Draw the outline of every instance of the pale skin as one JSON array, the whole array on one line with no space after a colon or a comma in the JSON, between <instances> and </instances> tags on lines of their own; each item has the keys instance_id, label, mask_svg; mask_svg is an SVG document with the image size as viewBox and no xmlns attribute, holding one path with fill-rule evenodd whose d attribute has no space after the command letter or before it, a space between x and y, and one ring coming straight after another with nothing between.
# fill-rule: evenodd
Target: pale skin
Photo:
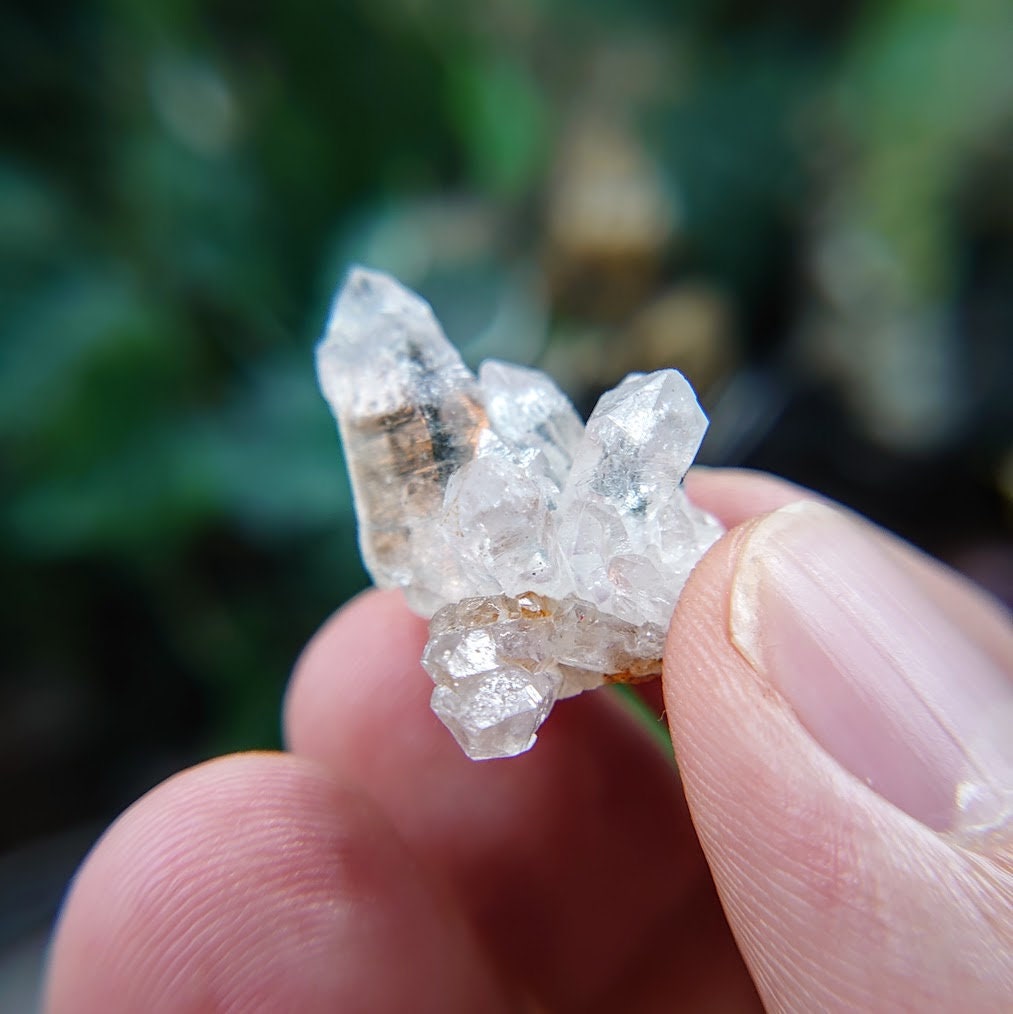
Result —
<instances>
[{"instance_id":1,"label":"pale skin","mask_svg":"<svg viewBox=\"0 0 1013 1014\"><path fill-rule=\"evenodd\" d=\"M1003 1010L1013 995L1013 868L1009 822L1000 822L987 839L965 840L923 824L834 761L807 730L764 671L748 661L729 629L729 595L755 518L813 494L752 473L717 471L691 475L690 494L731 530L696 568L673 618L662 682L644 695L669 724L681 778L656 736L610 692L588 693L557 706L531 752L514 760L469 761L427 708L431 686L418 661L427 631L395 592L366 592L331 618L306 648L293 675L283 712L287 752L228 756L183 772L146 795L117 820L93 850L72 887L54 938L44 1007L52 1014L129 1012L506 1011L821 1010ZM1013 635L1003 610L960 578L883 533L864 532L968 643L1008 676L1013 670Z\"/></svg>"}]
</instances>

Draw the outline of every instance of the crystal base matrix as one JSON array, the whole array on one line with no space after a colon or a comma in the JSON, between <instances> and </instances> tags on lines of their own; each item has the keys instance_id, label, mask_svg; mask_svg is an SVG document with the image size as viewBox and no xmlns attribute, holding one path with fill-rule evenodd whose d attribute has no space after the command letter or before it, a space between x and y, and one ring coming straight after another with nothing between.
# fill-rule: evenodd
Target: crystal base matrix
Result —
<instances>
[{"instance_id":1,"label":"crystal base matrix","mask_svg":"<svg viewBox=\"0 0 1013 1014\"><path fill-rule=\"evenodd\" d=\"M402 588L412 609L432 620L422 663L435 682L431 707L474 759L512 756L528 749L556 700L611 682L634 682L658 675L667 622L692 567L723 531L717 521L690 503L681 485L706 429L706 419L686 378L673 369L629 376L601 398L585 425L550 377L528 368L488 360L474 377L443 333L428 304L383 273L355 268L338 293L316 358L320 384L340 427L355 500L362 556L377 586Z\"/></svg>"}]
</instances>

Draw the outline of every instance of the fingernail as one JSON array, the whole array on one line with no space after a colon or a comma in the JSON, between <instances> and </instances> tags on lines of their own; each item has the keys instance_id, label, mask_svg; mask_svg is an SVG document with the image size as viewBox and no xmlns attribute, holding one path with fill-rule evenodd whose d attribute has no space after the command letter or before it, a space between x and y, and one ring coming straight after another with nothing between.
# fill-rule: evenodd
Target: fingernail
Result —
<instances>
[{"instance_id":1,"label":"fingernail","mask_svg":"<svg viewBox=\"0 0 1013 1014\"><path fill-rule=\"evenodd\" d=\"M1013 682L991 657L970 640L869 533L839 512L809 501L786 506L759 520L745 538L733 580L730 622L733 642L754 669L785 698L807 731L837 762L892 803L935 830L991 835L1009 824L1013 806Z\"/></svg>"}]
</instances>

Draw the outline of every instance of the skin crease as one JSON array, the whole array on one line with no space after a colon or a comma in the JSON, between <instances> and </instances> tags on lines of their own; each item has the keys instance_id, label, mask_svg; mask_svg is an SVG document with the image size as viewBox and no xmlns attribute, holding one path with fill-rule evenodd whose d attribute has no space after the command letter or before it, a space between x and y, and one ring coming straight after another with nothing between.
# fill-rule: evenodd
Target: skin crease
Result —
<instances>
[{"instance_id":1,"label":"skin crease","mask_svg":"<svg viewBox=\"0 0 1013 1014\"><path fill-rule=\"evenodd\" d=\"M530 754L506 761L470 762L428 710L429 683L417 662L426 630L394 593L366 592L325 624L300 659L285 702L286 754L228 756L182 773L139 800L99 841L72 886L54 938L45 1001L48 1012L629 1010L752 1010L863 1009L1001 1010L1013 993L1013 880L1007 839L983 851L954 843L897 810L837 765L803 729L786 703L738 653L728 634L728 594L742 540L752 518L812 494L758 474L700 470L688 479L690 495L732 528L695 571L673 619L662 689L683 782L654 738L607 692L588 694L557 705ZM1013 671L1013 642L1007 616L965 582L890 537L869 533L989 655Z\"/></svg>"}]
</instances>

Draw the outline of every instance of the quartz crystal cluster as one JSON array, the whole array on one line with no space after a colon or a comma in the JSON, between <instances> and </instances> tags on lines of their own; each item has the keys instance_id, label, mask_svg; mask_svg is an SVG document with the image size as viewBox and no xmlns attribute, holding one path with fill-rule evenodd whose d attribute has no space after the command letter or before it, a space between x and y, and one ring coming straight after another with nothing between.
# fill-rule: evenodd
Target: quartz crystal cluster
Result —
<instances>
[{"instance_id":1,"label":"quartz crystal cluster","mask_svg":"<svg viewBox=\"0 0 1013 1014\"><path fill-rule=\"evenodd\" d=\"M550 378L535 370L489 360L474 376L445 337L428 304L384 274L356 267L338 293L316 357L320 384L339 424L355 498L362 555L377 586L402 588L411 608L432 621L422 663L435 682L432 707L472 759L512 756L529 749L555 700L607 683L635 682L659 675L665 632L676 600L693 566L721 533L719 523L689 502L681 485L708 424L689 383L674 369L629 376L599 400L586 425Z\"/></svg>"}]
</instances>

